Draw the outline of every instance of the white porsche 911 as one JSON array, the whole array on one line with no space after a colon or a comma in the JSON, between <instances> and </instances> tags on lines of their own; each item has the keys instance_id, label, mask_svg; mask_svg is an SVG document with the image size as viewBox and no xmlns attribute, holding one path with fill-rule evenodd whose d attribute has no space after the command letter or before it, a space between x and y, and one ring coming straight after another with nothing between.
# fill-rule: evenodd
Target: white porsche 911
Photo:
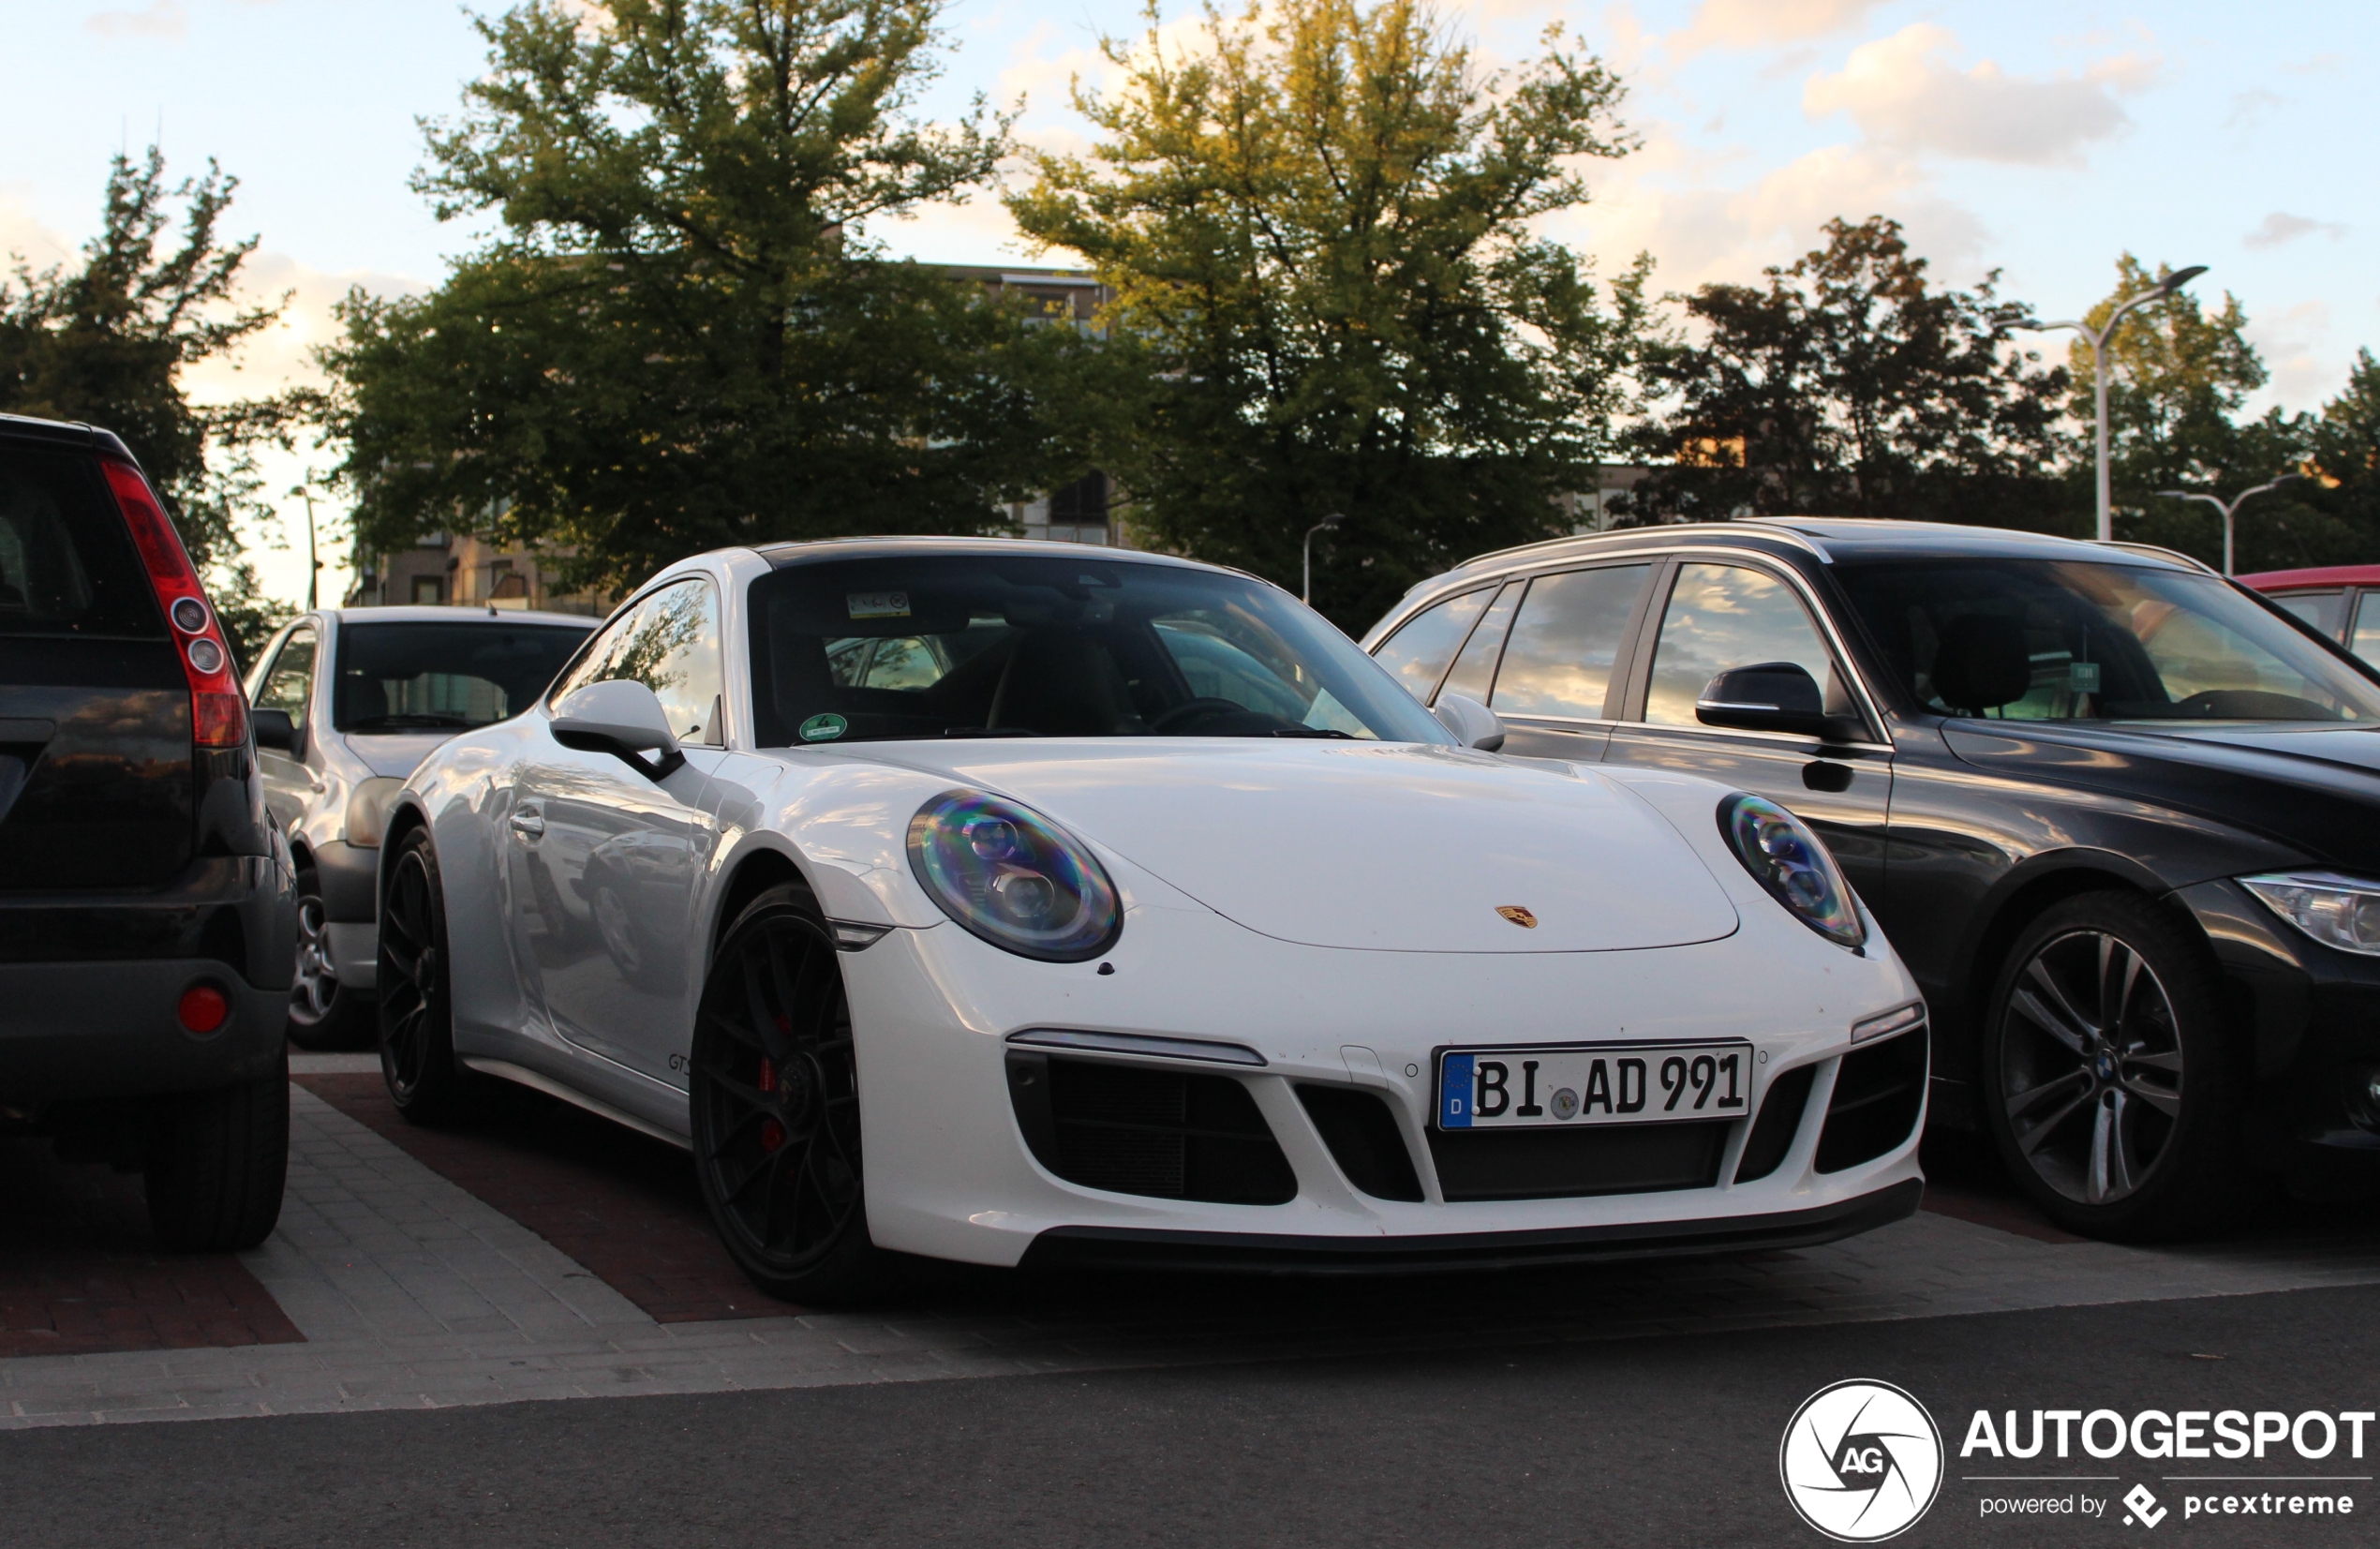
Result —
<instances>
[{"instance_id":1,"label":"white porsche 911","mask_svg":"<svg viewBox=\"0 0 2380 1549\"><path fill-rule=\"evenodd\" d=\"M1923 1003L1818 840L1778 806L1690 776L1497 757L1495 717L1467 701L1432 715L1330 624L1268 583L1183 559L1011 541L884 539L723 551L674 565L616 613L528 713L453 737L391 805L381 871L381 1050L391 1093L409 1117L437 1123L483 1077L528 1084L690 1149L721 1236L756 1284L790 1300L863 1295L905 1254L994 1265L1116 1262L1337 1270L1441 1268L1813 1243L1872 1228L1914 1210L1926 1070Z\"/></svg>"}]
</instances>

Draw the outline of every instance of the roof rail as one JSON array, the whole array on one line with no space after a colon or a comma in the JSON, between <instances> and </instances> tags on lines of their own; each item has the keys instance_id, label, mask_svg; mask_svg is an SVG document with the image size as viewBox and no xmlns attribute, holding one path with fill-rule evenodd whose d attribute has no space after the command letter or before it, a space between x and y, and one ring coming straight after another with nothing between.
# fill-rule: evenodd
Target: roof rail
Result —
<instances>
[{"instance_id":1,"label":"roof rail","mask_svg":"<svg viewBox=\"0 0 2380 1549\"><path fill-rule=\"evenodd\" d=\"M1798 545L1823 561L1831 562L1831 556L1818 541L1772 518L1748 518L1728 521L1665 524L1573 534L1472 556L1451 568L1457 572L1473 566L1604 538L1741 533L1746 527L1757 527L1765 534Z\"/></svg>"},{"instance_id":2,"label":"roof rail","mask_svg":"<svg viewBox=\"0 0 2380 1549\"><path fill-rule=\"evenodd\" d=\"M2207 574L2220 574L2214 568L2188 554L2164 546L2131 541L2111 540L2105 541L2105 545L2148 555L2175 561Z\"/></svg>"}]
</instances>

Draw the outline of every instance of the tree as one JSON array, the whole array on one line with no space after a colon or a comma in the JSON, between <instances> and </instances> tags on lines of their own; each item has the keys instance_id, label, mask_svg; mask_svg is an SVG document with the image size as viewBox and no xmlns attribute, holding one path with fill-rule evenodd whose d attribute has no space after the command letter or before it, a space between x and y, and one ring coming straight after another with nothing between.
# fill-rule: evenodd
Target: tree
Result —
<instances>
[{"instance_id":1,"label":"tree","mask_svg":"<svg viewBox=\"0 0 2380 1549\"><path fill-rule=\"evenodd\" d=\"M1196 48L1164 44L1153 7L1142 44L1102 40L1124 80L1114 95L1076 94L1102 138L1091 157L1040 156L1035 184L1008 201L1023 231L1044 246L1080 255L1114 290L1115 354L1133 363L1133 391L1100 425L1099 460L1124 486L1134 527L1168 546L1294 583L1305 529L1335 511L1347 524L1317 547L1316 603L1348 627L1365 625L1410 585L1471 554L1564 531L1556 497L1578 487L1605 442L1640 320L1644 264L1602 294L1571 251L1535 233L1537 221L1587 201L1578 159L1620 156L1634 143L1615 117L1623 86L1598 60L1569 52L1557 29L1536 60L1505 76L1482 75L1466 46L1417 0L1281 0L1229 20L1211 6Z\"/></svg>"},{"instance_id":2,"label":"tree","mask_svg":"<svg viewBox=\"0 0 2380 1549\"><path fill-rule=\"evenodd\" d=\"M1932 286L1925 259L1911 256L1899 224L1878 215L1857 225L1837 218L1824 228L1828 243L1788 266L1768 268L1765 287L1711 283L1680 299L1691 331L1652 351L1645 374L1655 400L1635 444L1669 465L1633 491L1627 519L1635 522L1784 514L1847 514L2055 529L2072 499L2060 482L2060 404L2067 390L2065 372L2041 369L2038 355L2011 348L2015 314L1997 299L1997 270L1969 291Z\"/></svg>"},{"instance_id":3,"label":"tree","mask_svg":"<svg viewBox=\"0 0 2380 1549\"><path fill-rule=\"evenodd\" d=\"M236 300L240 273L258 239L226 243L217 231L238 183L210 161L204 176L168 186L162 152L153 145L139 162L121 153L111 163L101 231L83 247L82 266L34 271L20 257L11 282L0 283L0 411L95 424L115 431L147 471L173 519L242 659L249 661L281 617L243 554L239 525L265 514L249 454L258 439L280 432L289 406L275 400L250 400L216 408L193 406L181 386L184 368L230 353L278 316L282 303L240 308Z\"/></svg>"},{"instance_id":4,"label":"tree","mask_svg":"<svg viewBox=\"0 0 2380 1549\"><path fill-rule=\"evenodd\" d=\"M576 545L573 580L619 586L692 549L867 531L978 531L1005 522L1000 502L1079 469L1060 412L1074 374L1093 369L1093 353L1071 331L1042 328L935 270L885 261L863 234L867 223L962 195L989 175L1005 144L1004 123L930 128L908 116L916 89L932 75L938 0L613 0L603 8L533 0L479 27L491 51L488 75L467 88L465 115L429 129L429 161L415 180L442 219L493 213L503 229L427 296L391 301L355 294L344 305L345 337L324 355L336 384L327 418L350 449L341 473L359 495L358 529L377 547L458 524L518 542Z\"/></svg>"}]
</instances>

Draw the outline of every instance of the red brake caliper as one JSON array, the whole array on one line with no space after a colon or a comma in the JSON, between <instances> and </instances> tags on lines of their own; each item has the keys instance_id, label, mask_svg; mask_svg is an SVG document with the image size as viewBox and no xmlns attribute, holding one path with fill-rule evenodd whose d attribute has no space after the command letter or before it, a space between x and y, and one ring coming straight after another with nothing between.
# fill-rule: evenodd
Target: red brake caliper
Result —
<instances>
[{"instance_id":1,"label":"red brake caliper","mask_svg":"<svg viewBox=\"0 0 2380 1549\"><path fill-rule=\"evenodd\" d=\"M782 1125L774 1117L765 1119L760 1130L760 1142L765 1153L772 1153L781 1147L787 1137ZM764 1094L777 1091L777 1072L773 1062L764 1055L760 1064L758 1086ZM781 1016L776 1019L778 1028L781 1033L790 1034L790 1016Z\"/></svg>"}]
</instances>

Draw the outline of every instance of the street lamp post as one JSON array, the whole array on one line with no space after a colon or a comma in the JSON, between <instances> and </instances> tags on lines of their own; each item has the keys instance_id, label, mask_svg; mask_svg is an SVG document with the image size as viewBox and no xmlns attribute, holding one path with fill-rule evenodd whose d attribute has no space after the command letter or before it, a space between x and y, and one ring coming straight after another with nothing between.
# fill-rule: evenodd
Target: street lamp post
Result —
<instances>
[{"instance_id":1,"label":"street lamp post","mask_svg":"<svg viewBox=\"0 0 2380 1549\"><path fill-rule=\"evenodd\" d=\"M309 612L319 607L319 573L321 567L317 555L316 519L311 494L310 480L291 488L290 494L302 497L305 500L307 515L308 555L309 567L306 607Z\"/></svg>"},{"instance_id":2,"label":"street lamp post","mask_svg":"<svg viewBox=\"0 0 2380 1549\"><path fill-rule=\"evenodd\" d=\"M1312 541L1315 534L1325 529L1334 529L1342 526L1346 518L1343 513L1333 513L1327 515L1306 530L1303 543L1303 552L1302 602L1311 603L1312 566L1311 559Z\"/></svg>"},{"instance_id":3,"label":"street lamp post","mask_svg":"<svg viewBox=\"0 0 2380 1549\"><path fill-rule=\"evenodd\" d=\"M2019 324L2033 331L2070 330L2081 335L2092 349L2095 410L2096 537L2102 543L2112 541L2112 513L2106 347L2124 319L2135 308L2167 297L2208 270L2206 265L2192 265L2166 276L2150 290L2116 306L2104 327L2094 330L2082 320Z\"/></svg>"},{"instance_id":4,"label":"street lamp post","mask_svg":"<svg viewBox=\"0 0 2380 1549\"><path fill-rule=\"evenodd\" d=\"M2204 501L2215 507L2222 515L2224 527L2223 573L2227 577L2234 573L2234 516L2239 506L2254 496L2274 490L2286 483L2304 476L2292 472L2243 491L2227 502L2209 493L2172 490L2158 492L2161 498Z\"/></svg>"}]
</instances>

